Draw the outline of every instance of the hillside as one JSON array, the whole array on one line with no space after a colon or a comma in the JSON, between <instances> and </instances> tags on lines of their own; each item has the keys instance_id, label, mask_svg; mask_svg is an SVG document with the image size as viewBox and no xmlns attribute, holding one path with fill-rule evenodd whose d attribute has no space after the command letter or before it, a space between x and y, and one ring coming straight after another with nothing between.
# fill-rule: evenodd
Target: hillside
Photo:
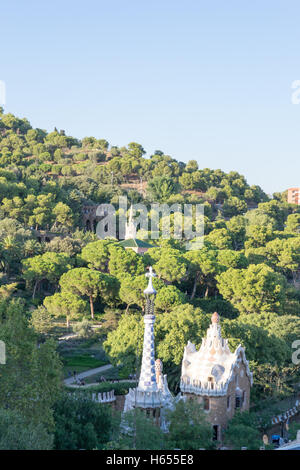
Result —
<instances>
[{"instance_id":1,"label":"hillside","mask_svg":"<svg viewBox=\"0 0 300 470\"><path fill-rule=\"evenodd\" d=\"M300 207L286 202L286 195L277 193L270 200L259 186L249 186L244 176L234 171L226 173L219 169L199 168L197 161L179 162L159 150L146 159L144 147L134 142L120 148L110 145L106 140L87 137L81 140L66 135L62 130L49 133L41 129L33 129L27 119L21 119L0 110L0 339L6 343L9 360L0 377L0 402L11 408L35 425L39 424L59 436L59 414L55 410L64 408L61 392L62 359L64 364L89 364L111 362L115 374L124 379L136 371L142 349L142 314L144 305L145 271L150 264L156 273L156 351L169 375L171 389L177 392L184 346L190 341L199 346L214 311L218 311L222 320L222 332L233 350L240 342L244 347L254 375L251 406L258 412L298 391L300 375L299 364L292 361L292 343L300 338ZM87 230L85 210L94 210L98 203L117 203L120 195L127 195L129 202L143 202L150 210L152 202L169 203L203 203L205 207L205 236L203 248L187 251L183 240L159 238L151 241L152 247L142 256L121 247L117 239L98 240L93 230ZM58 347L57 340L62 334L71 333L71 328L80 339L69 347ZM53 431L53 421L58 430ZM91 355L96 350L97 358Z\"/></svg>"}]
</instances>

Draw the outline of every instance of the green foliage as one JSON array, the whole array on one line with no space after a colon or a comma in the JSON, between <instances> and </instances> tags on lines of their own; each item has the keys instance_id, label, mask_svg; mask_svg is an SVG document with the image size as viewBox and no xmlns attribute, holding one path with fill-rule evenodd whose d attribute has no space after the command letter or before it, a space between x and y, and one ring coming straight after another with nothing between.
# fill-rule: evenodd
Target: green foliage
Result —
<instances>
[{"instance_id":1,"label":"green foliage","mask_svg":"<svg viewBox=\"0 0 300 470\"><path fill-rule=\"evenodd\" d=\"M0 409L0 450L51 450L53 447L53 435L49 434L46 428L40 423L37 424L27 420L22 415L22 414L12 410L6 409Z\"/></svg>"},{"instance_id":2,"label":"green foliage","mask_svg":"<svg viewBox=\"0 0 300 470\"><path fill-rule=\"evenodd\" d=\"M216 283L216 276L222 269L221 265L217 262L217 251L213 249L209 246L205 246L200 250L192 250L187 253L185 257L188 262L188 273L189 277L193 280L193 288L191 294L191 299L193 299L196 294L198 283L203 290L204 285L206 288L205 296L209 295L208 294L209 287L214 288Z\"/></svg>"},{"instance_id":3,"label":"green foliage","mask_svg":"<svg viewBox=\"0 0 300 470\"><path fill-rule=\"evenodd\" d=\"M250 365L254 372L253 379L254 383L251 392L251 401L254 409L259 411L261 413L266 410L270 409L273 418L273 416L282 412L291 406L291 397L297 389L297 384L300 378L300 367L296 365L291 365L290 359L285 366L274 364L261 364L255 363ZM286 398L289 399L288 403L284 404L284 408L278 408L278 400L282 400Z\"/></svg>"},{"instance_id":4,"label":"green foliage","mask_svg":"<svg viewBox=\"0 0 300 470\"><path fill-rule=\"evenodd\" d=\"M120 298L127 306L127 312L131 305L136 305L143 309L145 301L144 291L147 286L147 282L144 274L136 277L132 277L129 275L122 277L120 290L119 294ZM155 278L154 284L156 288L164 286L162 282L156 279Z\"/></svg>"},{"instance_id":5,"label":"green foliage","mask_svg":"<svg viewBox=\"0 0 300 470\"><path fill-rule=\"evenodd\" d=\"M247 205L245 201L242 200L237 197L234 196L229 198L224 202L223 209L223 215L226 217L231 217L239 215L245 213L247 209Z\"/></svg>"},{"instance_id":6,"label":"green foliage","mask_svg":"<svg viewBox=\"0 0 300 470\"><path fill-rule=\"evenodd\" d=\"M110 257L109 246L114 242L107 240L100 240L93 242L89 243L82 249L81 257L84 261L88 263L88 267L104 272L108 272L108 265Z\"/></svg>"},{"instance_id":7,"label":"green foliage","mask_svg":"<svg viewBox=\"0 0 300 470\"><path fill-rule=\"evenodd\" d=\"M217 276L218 288L223 297L231 302L233 306L237 308L242 313L259 313L271 311L282 311L285 298L285 294L286 282L283 276L275 272L269 267L263 264L251 265L246 269L235 269L231 268Z\"/></svg>"},{"instance_id":8,"label":"green foliage","mask_svg":"<svg viewBox=\"0 0 300 470\"><path fill-rule=\"evenodd\" d=\"M23 261L23 275L26 281L31 284L34 284L33 293L33 299L37 288L40 282L45 279L52 283L56 284L61 275L70 269L72 265L72 263L68 255L61 253L46 252L42 255L38 255L32 258L29 258Z\"/></svg>"},{"instance_id":9,"label":"green foliage","mask_svg":"<svg viewBox=\"0 0 300 470\"><path fill-rule=\"evenodd\" d=\"M112 362L122 364L124 374L135 372L142 352L143 318L135 311L144 309L145 267L151 264L159 277L155 279L157 319L155 326L157 354L163 360L174 390L178 381L183 350L189 339L199 346L208 325L210 314L217 310L223 317L222 328L232 350L240 343L246 347L247 358L251 360L255 383L253 395L255 401L261 400L264 392L269 399L290 393L293 385L288 377L297 377L297 371L290 369L291 343L299 337L299 271L300 267L299 208L287 204L286 193L275 194L271 201L259 186L250 186L240 173L198 167L197 161L179 162L157 149L148 159L141 144L132 141L125 147L110 146L106 140L87 136L80 141L55 128L53 132L32 128L30 123L0 109L0 334L8 343L9 361L0 378L0 399L30 425L47 426L47 433L53 424L51 408L59 387L61 367L52 342L44 341L61 327L53 327L53 317L80 322L87 316L88 301L92 318L95 310L102 323L99 335L106 339L105 346ZM104 203L116 204L120 195L127 195L131 202L154 203L180 204L187 203L205 203L205 241L202 250L185 251L185 240L174 239L174 228L178 219L178 207L171 216L170 240L159 238L143 257L121 247L116 240L98 240L94 232L84 231L82 212L83 206ZM101 447L90 425L86 423L86 442L70 434L70 441L64 445L74 448L79 445ZM36 438L37 448L52 446L41 427L42 445ZM85 319L83 324L73 325L81 334L88 334L89 324ZM32 446L33 440L26 444L20 431L20 443L16 439L16 446ZM165 220L157 209L160 237ZM240 435L249 424L240 422ZM39 242L41 237L52 238L50 242ZM141 447L147 446L146 438Z\"/></svg>"},{"instance_id":10,"label":"green foliage","mask_svg":"<svg viewBox=\"0 0 300 470\"><path fill-rule=\"evenodd\" d=\"M54 411L55 429L54 447L58 450L77 450L81 449L90 450L103 448L103 445L109 440L112 422L110 408L106 406L93 402L90 398L79 395L65 394L55 403Z\"/></svg>"},{"instance_id":11,"label":"green foliage","mask_svg":"<svg viewBox=\"0 0 300 470\"><path fill-rule=\"evenodd\" d=\"M81 321L81 322L74 325L73 324L73 329L74 333L79 334L77 335L81 338L85 338L87 339L91 337L93 333L93 330L90 323L87 319L85 319Z\"/></svg>"},{"instance_id":12,"label":"green foliage","mask_svg":"<svg viewBox=\"0 0 300 470\"><path fill-rule=\"evenodd\" d=\"M120 278L125 275L136 276L140 274L144 274L145 270L143 261L140 256L131 250L126 250L120 246L116 246L112 245L109 250L110 254L109 260L108 267L110 274Z\"/></svg>"},{"instance_id":13,"label":"green foliage","mask_svg":"<svg viewBox=\"0 0 300 470\"><path fill-rule=\"evenodd\" d=\"M176 404L175 410L168 413L169 427L169 432L166 437L167 443L169 449L191 450L208 449L213 449L214 447L212 437L212 426L207 422L205 413L199 404L193 400L189 400L185 401L181 400Z\"/></svg>"},{"instance_id":14,"label":"green foliage","mask_svg":"<svg viewBox=\"0 0 300 470\"><path fill-rule=\"evenodd\" d=\"M105 449L114 450L127 450L131 449L140 450L158 450L165 449L165 436L162 430L157 426L152 418L146 416L144 412L139 409L137 409L125 413L122 417L122 422L120 416L116 417L114 424L114 428L111 441L105 445Z\"/></svg>"},{"instance_id":15,"label":"green foliage","mask_svg":"<svg viewBox=\"0 0 300 470\"><path fill-rule=\"evenodd\" d=\"M227 339L232 351L234 351L240 343L245 347L248 360L254 361L258 363L283 364L286 361L290 359L290 346L281 338L279 338L262 327L242 321L243 320L239 318L234 320L229 320L227 319L222 321L222 327L223 337Z\"/></svg>"},{"instance_id":16,"label":"green foliage","mask_svg":"<svg viewBox=\"0 0 300 470\"><path fill-rule=\"evenodd\" d=\"M47 335L51 329L52 328L52 324L51 322L52 318L48 310L42 306L41 306L32 311L30 325L32 326L36 333L43 335Z\"/></svg>"},{"instance_id":17,"label":"green foliage","mask_svg":"<svg viewBox=\"0 0 300 470\"><path fill-rule=\"evenodd\" d=\"M300 233L300 214L298 213L294 213L296 214L289 214L287 218L285 230L288 232L296 233Z\"/></svg>"},{"instance_id":18,"label":"green foliage","mask_svg":"<svg viewBox=\"0 0 300 470\"><path fill-rule=\"evenodd\" d=\"M249 450L258 450L263 443L259 432L257 428L253 425L253 421L250 416L247 412L243 412L242 414L236 413L232 420L229 423L227 428L225 432L225 443L235 450L239 450L243 447L245 447Z\"/></svg>"},{"instance_id":19,"label":"green foliage","mask_svg":"<svg viewBox=\"0 0 300 470\"><path fill-rule=\"evenodd\" d=\"M168 285L160 289L157 294L155 304L157 309L164 311L170 311L174 306L185 304L187 300L185 294L179 290L179 289L172 285Z\"/></svg>"},{"instance_id":20,"label":"green foliage","mask_svg":"<svg viewBox=\"0 0 300 470\"><path fill-rule=\"evenodd\" d=\"M155 326L156 345L157 355L165 364L169 363L177 365L181 363L184 348L189 340L199 345L209 323L209 318L202 313L200 309L194 309L191 305L187 304L175 307L171 311L157 315ZM114 364L125 364L129 366L132 372L136 370L136 355L141 356L144 325L142 317L134 314L128 315L124 314L120 319L117 329L109 333L106 340L103 345L105 351Z\"/></svg>"},{"instance_id":21,"label":"green foliage","mask_svg":"<svg viewBox=\"0 0 300 470\"><path fill-rule=\"evenodd\" d=\"M53 424L51 407L61 388L61 364L53 340L49 340L37 346L35 333L28 325L21 303L13 300L4 303L5 317L0 324L0 339L6 343L7 363L1 367L0 388L0 399L2 406L20 412L26 419L30 419L34 423L41 423L50 428Z\"/></svg>"},{"instance_id":22,"label":"green foliage","mask_svg":"<svg viewBox=\"0 0 300 470\"><path fill-rule=\"evenodd\" d=\"M110 391L114 390L115 395L123 395L127 394L130 388L136 388L136 382L130 382L123 381L125 382L115 382L111 383L107 382L99 383L99 385L94 385L87 388L83 390L81 388L80 390L69 387L66 387L66 390L71 393L78 394L82 394L91 398L92 398L92 393L101 393ZM117 369L119 370L119 376L120 374L121 369Z\"/></svg>"},{"instance_id":23,"label":"green foliage","mask_svg":"<svg viewBox=\"0 0 300 470\"><path fill-rule=\"evenodd\" d=\"M300 430L300 423L298 422L294 422L290 424L289 431L289 439L293 441L294 440L296 440L298 431Z\"/></svg>"},{"instance_id":24,"label":"green foliage","mask_svg":"<svg viewBox=\"0 0 300 470\"><path fill-rule=\"evenodd\" d=\"M177 188L175 183L173 179L169 176L155 176L153 179L148 181L148 187L149 196L153 201L158 202L167 202L170 196L176 192Z\"/></svg>"},{"instance_id":25,"label":"green foliage","mask_svg":"<svg viewBox=\"0 0 300 470\"><path fill-rule=\"evenodd\" d=\"M202 313L201 309L194 309L191 305L187 304L175 307L169 312L164 313L157 316L155 328L156 340L156 348L158 357L165 363L170 363L178 365L181 364L184 348L189 340L199 346L202 338L206 332L209 322L208 316Z\"/></svg>"},{"instance_id":26,"label":"green foliage","mask_svg":"<svg viewBox=\"0 0 300 470\"><path fill-rule=\"evenodd\" d=\"M65 366L70 368L83 367L86 369L90 369L100 367L106 364L106 362L90 356L91 355L85 354L87 355L75 355L70 357L66 357L62 360Z\"/></svg>"},{"instance_id":27,"label":"green foliage","mask_svg":"<svg viewBox=\"0 0 300 470\"><path fill-rule=\"evenodd\" d=\"M216 229L210 232L206 237L206 241L210 242L213 245L220 250L231 249L232 247L232 242L231 237L227 229L225 228L219 228L221 229Z\"/></svg>"},{"instance_id":28,"label":"green foliage","mask_svg":"<svg viewBox=\"0 0 300 470\"><path fill-rule=\"evenodd\" d=\"M67 291L63 291L60 293L56 293L52 296L47 296L44 300L44 305L48 312L52 315L56 317L66 317L67 326L69 326L70 320L76 319L80 319L88 313L88 309L87 302L78 296Z\"/></svg>"},{"instance_id":29,"label":"green foliage","mask_svg":"<svg viewBox=\"0 0 300 470\"><path fill-rule=\"evenodd\" d=\"M139 358L142 354L143 336L143 329L144 331L143 318L139 315L134 314L128 315L124 314L119 321L117 329L107 334L107 339L103 344L104 349L113 364L118 365L125 364L131 369L132 373L136 371L136 357L138 353Z\"/></svg>"},{"instance_id":30,"label":"green foliage","mask_svg":"<svg viewBox=\"0 0 300 470\"><path fill-rule=\"evenodd\" d=\"M108 303L114 299L118 295L119 283L115 277L86 268L74 268L62 275L59 282L62 289L63 290L78 296L85 296L89 298L90 304L91 317L94 318L94 300L99 296Z\"/></svg>"}]
</instances>

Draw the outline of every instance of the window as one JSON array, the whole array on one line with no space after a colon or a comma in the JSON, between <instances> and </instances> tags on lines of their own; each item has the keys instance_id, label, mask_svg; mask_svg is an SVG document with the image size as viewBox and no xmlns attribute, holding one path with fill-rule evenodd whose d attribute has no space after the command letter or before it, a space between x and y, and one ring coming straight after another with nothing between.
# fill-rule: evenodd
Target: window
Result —
<instances>
[{"instance_id":1,"label":"window","mask_svg":"<svg viewBox=\"0 0 300 470\"><path fill-rule=\"evenodd\" d=\"M208 397L204 397L203 401L204 405L204 410L207 411L209 410L210 406L210 402Z\"/></svg>"},{"instance_id":2,"label":"window","mask_svg":"<svg viewBox=\"0 0 300 470\"><path fill-rule=\"evenodd\" d=\"M235 407L236 409L241 408L241 397L240 395L236 395L235 402Z\"/></svg>"},{"instance_id":3,"label":"window","mask_svg":"<svg viewBox=\"0 0 300 470\"><path fill-rule=\"evenodd\" d=\"M227 409L230 409L231 400L229 399L232 397L228 396L227 397Z\"/></svg>"},{"instance_id":4,"label":"window","mask_svg":"<svg viewBox=\"0 0 300 470\"><path fill-rule=\"evenodd\" d=\"M217 425L213 425L213 440L216 441L218 440L218 436L219 426Z\"/></svg>"}]
</instances>

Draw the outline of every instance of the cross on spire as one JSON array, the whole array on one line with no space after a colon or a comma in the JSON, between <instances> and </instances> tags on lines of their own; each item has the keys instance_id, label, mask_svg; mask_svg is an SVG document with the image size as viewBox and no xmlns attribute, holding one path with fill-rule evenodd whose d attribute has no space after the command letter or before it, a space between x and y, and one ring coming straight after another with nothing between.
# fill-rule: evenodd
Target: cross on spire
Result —
<instances>
[{"instance_id":1,"label":"cross on spire","mask_svg":"<svg viewBox=\"0 0 300 470\"><path fill-rule=\"evenodd\" d=\"M144 294L149 295L154 294L155 296L157 292L156 291L154 287L153 288L152 279L157 276L156 275L153 270L152 266L149 267L149 272L148 272L144 275L149 278L148 286L147 287L144 291Z\"/></svg>"}]
</instances>

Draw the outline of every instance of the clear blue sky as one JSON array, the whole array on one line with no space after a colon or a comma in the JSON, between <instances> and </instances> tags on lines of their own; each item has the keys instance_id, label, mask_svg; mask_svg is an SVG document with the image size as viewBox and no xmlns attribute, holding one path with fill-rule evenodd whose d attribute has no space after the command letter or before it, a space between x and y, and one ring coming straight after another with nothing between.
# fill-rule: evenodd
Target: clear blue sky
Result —
<instances>
[{"instance_id":1,"label":"clear blue sky","mask_svg":"<svg viewBox=\"0 0 300 470\"><path fill-rule=\"evenodd\" d=\"M30 119L32 126L52 130L54 126L80 138L91 135L109 140L110 144L122 146L134 141L143 145L148 154L159 149L181 161L196 159L201 167L220 168L226 171L236 170L244 174L250 184L259 184L269 193L300 185L300 105L291 104L292 82L300 78L300 0L179 0L105 0L44 0L11 0L2 4L0 10L1 45L0 58L0 79L5 81L7 90L6 111Z\"/></svg>"}]
</instances>

